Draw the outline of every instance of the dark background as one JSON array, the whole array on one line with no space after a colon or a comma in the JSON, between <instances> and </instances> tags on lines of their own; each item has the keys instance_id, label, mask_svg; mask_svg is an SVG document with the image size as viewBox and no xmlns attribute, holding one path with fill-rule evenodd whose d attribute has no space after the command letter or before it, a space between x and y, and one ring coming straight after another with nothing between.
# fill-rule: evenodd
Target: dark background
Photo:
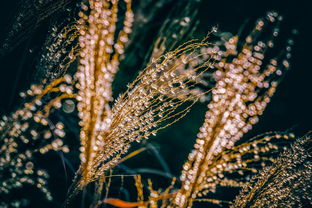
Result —
<instances>
[{"instance_id":1,"label":"dark background","mask_svg":"<svg viewBox=\"0 0 312 208\"><path fill-rule=\"evenodd\" d=\"M256 19L265 15L267 11L276 11L284 16L281 38L289 38L291 29L297 29L300 33L294 38L295 44L292 51L291 68L278 88L276 93L266 110L259 123L255 125L253 130L247 134L246 138L269 131L293 131L300 136L306 134L311 128L312 107L311 102L311 78L312 74L311 63L311 26L312 14L308 0L304 1L277 0L267 1L246 1L242 0L234 1L213 1L203 0L200 5L198 18L200 22L196 36L203 36L210 30L211 26L218 25L219 29L235 34L246 19L249 19L252 26ZM0 55L0 115L7 115L19 105L18 92L27 89L33 81L36 70L37 56L43 43L50 20L47 18L23 41L13 50ZM193 145L198 129L202 123L206 109L206 104L197 104L186 118L167 129L160 132L156 137L149 140L156 148L161 156L167 164L172 174L178 176L181 171L181 167ZM17 9L24 1L2 1L0 11L0 41L4 40L10 29L10 24L14 19ZM149 39L140 48L145 52L155 38L155 33L159 28L169 12L173 9L177 1L169 1L153 21L144 35L149 35ZM137 159L131 159L126 165L134 169L142 168L163 168L158 165L154 153L147 152ZM122 76L128 76L121 81L126 83L134 78L134 70L122 72ZM61 186L57 199L62 200L66 187ZM137 62L143 61L145 53L139 54ZM163 179L156 178L161 184ZM77 165L77 161L73 161L74 167ZM60 165L60 174L64 174ZM150 161L156 161L153 165ZM114 90L119 91L118 87Z\"/></svg>"}]
</instances>

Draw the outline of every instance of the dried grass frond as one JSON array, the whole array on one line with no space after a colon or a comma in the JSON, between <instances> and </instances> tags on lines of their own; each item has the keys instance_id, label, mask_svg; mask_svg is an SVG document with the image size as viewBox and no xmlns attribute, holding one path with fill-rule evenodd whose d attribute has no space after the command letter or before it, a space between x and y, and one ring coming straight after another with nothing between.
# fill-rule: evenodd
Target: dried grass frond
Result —
<instances>
[{"instance_id":1,"label":"dried grass frond","mask_svg":"<svg viewBox=\"0 0 312 208\"><path fill-rule=\"evenodd\" d=\"M4 177L1 177L1 182L0 194L8 194L15 189L19 189L27 184L37 188L46 195L47 200L52 200L52 196L46 185L49 176L45 170L38 168L34 160L35 155L42 155L51 150L69 152L68 146L64 144L63 139L65 135L63 122L53 123L50 118L50 114L52 114L52 109L60 108L62 99L70 99L74 97L72 84L72 80L68 75L63 78L57 79L45 87L42 85L33 85L25 92L20 93L21 97L27 101L18 109L9 116L3 116L0 122L0 170ZM16 201L12 200L12 203L21 203L20 198Z\"/></svg>"},{"instance_id":2,"label":"dried grass frond","mask_svg":"<svg viewBox=\"0 0 312 208\"><path fill-rule=\"evenodd\" d=\"M98 138L94 152L94 159L90 164L90 172L88 173L91 177L89 182L95 180L108 169L113 167L120 161L121 157L128 149L131 142L135 141L139 142L143 139L147 139L151 135L155 135L157 131L166 127L176 122L184 116L201 95L195 95L188 93L188 89L193 81L187 74L183 74L177 73L177 68L182 65L187 63L193 52L198 50L208 43L191 41L177 49L163 56L156 60L140 73L135 81L128 85L127 91L119 96L112 107L111 114L107 115L99 127L98 132ZM204 63L202 65L194 69L194 73L201 73L210 67ZM182 56L185 60L181 61ZM180 95L184 96L183 100Z\"/></svg>"},{"instance_id":3,"label":"dried grass frond","mask_svg":"<svg viewBox=\"0 0 312 208\"><path fill-rule=\"evenodd\" d=\"M237 197L232 207L260 207L258 208L267 207L309 207L312 205L311 200L312 193L311 191L312 183L311 179L312 173L311 134L299 139L293 144L291 148L286 151L274 162L272 166L267 167L251 179L250 182L245 185L243 189Z\"/></svg>"},{"instance_id":4,"label":"dried grass frond","mask_svg":"<svg viewBox=\"0 0 312 208\"><path fill-rule=\"evenodd\" d=\"M209 104L204 123L199 132L194 149L190 154L187 161L184 165L181 177L182 187L179 191L175 199L176 206L181 207L191 207L194 200L203 187L210 171L214 156L222 151L224 147L231 149L235 142L239 140L244 134L248 132L257 121L272 97L279 82L278 76L284 71L288 69L289 65L285 54L270 59L268 65L263 65L263 60L269 47L273 47L273 41L277 35L275 28L278 26L281 19L276 13L272 12L267 14L267 18L258 20L255 29L248 35L244 44L240 51L237 46L238 37L236 36L230 39L225 45L227 50L220 54L220 61L217 65L218 69L215 74L217 79L216 87L212 90L212 100ZM272 35L265 43L259 39L260 35L265 24L272 25Z\"/></svg>"},{"instance_id":5,"label":"dried grass frond","mask_svg":"<svg viewBox=\"0 0 312 208\"><path fill-rule=\"evenodd\" d=\"M111 113L109 102L112 101L112 91L111 86L115 75L118 70L119 58L124 52L125 45L128 40L128 36L131 31L133 19L133 14L131 8L131 0L125 0L126 6L125 17L123 23L123 28L119 31L116 30L117 26L119 1L113 0L101 1L97 0L90 0L88 5L82 5L83 12L79 12L79 30L80 34L79 38L80 52L80 63L76 77L78 80L77 87L79 92L77 96L81 130L80 134L81 146L80 151L81 165L80 170L82 174L82 184L84 185L90 182L95 175L92 171L92 166L103 141L102 135L108 124L108 118ZM117 34L117 40L114 39Z\"/></svg>"}]
</instances>

